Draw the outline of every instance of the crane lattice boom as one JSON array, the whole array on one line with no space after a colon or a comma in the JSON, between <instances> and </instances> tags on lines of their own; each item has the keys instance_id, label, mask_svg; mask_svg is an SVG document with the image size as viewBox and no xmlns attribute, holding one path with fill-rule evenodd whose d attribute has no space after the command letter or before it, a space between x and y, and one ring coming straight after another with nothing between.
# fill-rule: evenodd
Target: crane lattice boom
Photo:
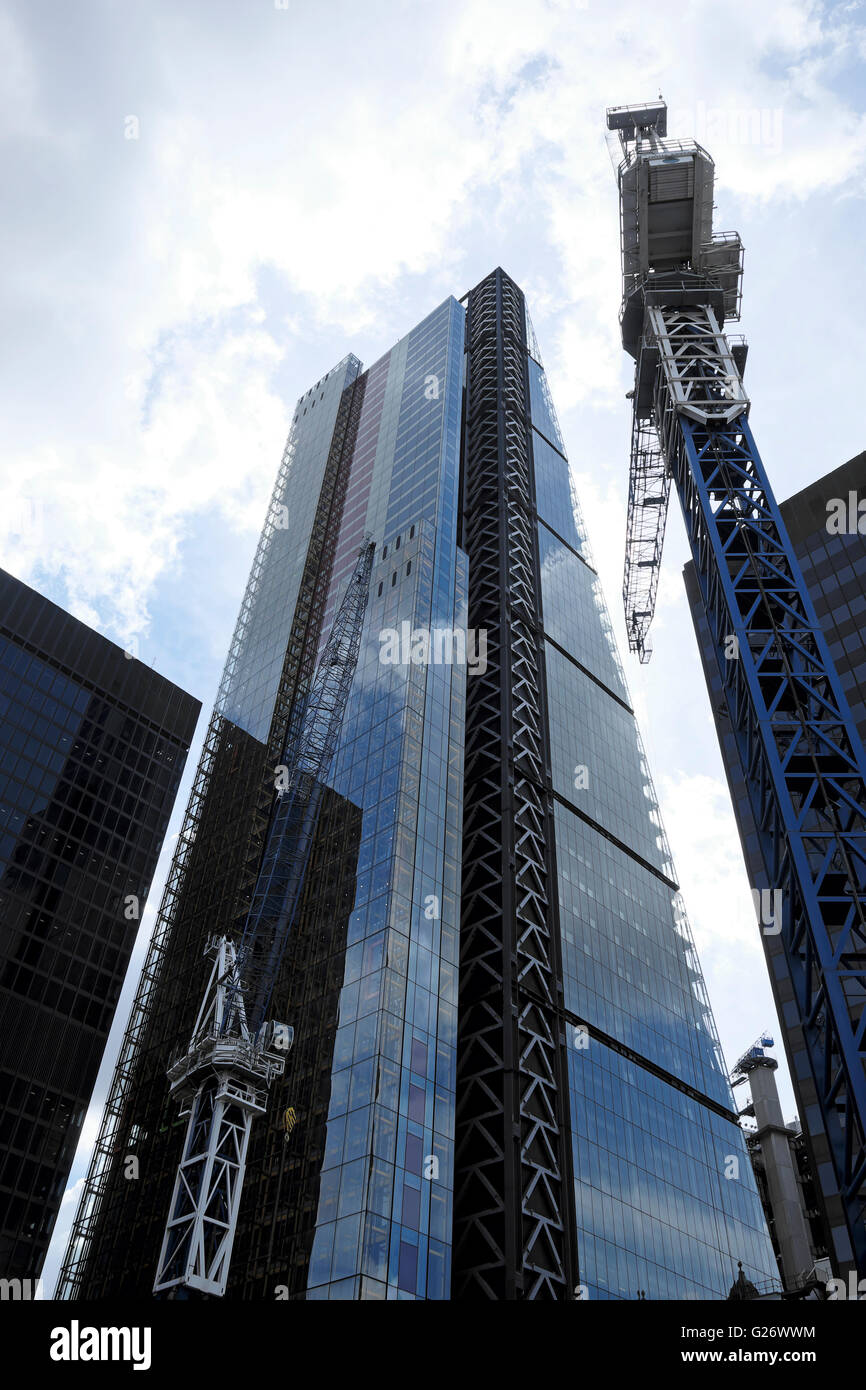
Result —
<instances>
[{"instance_id":1,"label":"crane lattice boom","mask_svg":"<svg viewBox=\"0 0 866 1390\"><path fill-rule=\"evenodd\" d=\"M309 857L325 776L333 758L358 658L374 548L369 541L362 551L337 614L314 677L297 732L289 742L283 766L284 781L278 793L266 846L238 953L239 972L246 993L245 1004L249 1028L257 1035L264 1022L286 941L297 907Z\"/></svg>"},{"instance_id":2,"label":"crane lattice boom","mask_svg":"<svg viewBox=\"0 0 866 1390\"><path fill-rule=\"evenodd\" d=\"M277 795L252 901L238 949L226 938L212 938L205 950L214 963L189 1046L171 1060L168 1071L171 1092L181 1100L189 1117L153 1289L164 1293L179 1286L220 1297L225 1292L244 1179L246 1156L253 1118L266 1112L268 1091L273 1079L282 1073L294 1033L288 1024L265 1021L283 956L296 915L312 845L324 783L334 755L358 660L375 545L368 537L363 546L287 748L277 775Z\"/></svg>"}]
</instances>

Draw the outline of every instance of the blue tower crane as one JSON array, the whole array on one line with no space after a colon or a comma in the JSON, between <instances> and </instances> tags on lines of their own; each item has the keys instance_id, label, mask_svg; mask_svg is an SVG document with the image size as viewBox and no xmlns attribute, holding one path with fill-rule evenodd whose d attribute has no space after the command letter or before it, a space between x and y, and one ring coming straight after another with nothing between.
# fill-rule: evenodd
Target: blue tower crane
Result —
<instances>
[{"instance_id":1,"label":"blue tower crane","mask_svg":"<svg viewBox=\"0 0 866 1390\"><path fill-rule=\"evenodd\" d=\"M375 545L366 537L305 700L294 718L283 762L277 770L277 793L257 881L239 946L226 937L212 937L205 950L214 962L189 1044L168 1066L170 1090L189 1117L154 1283L155 1294L182 1288L222 1297L227 1283L245 1173L246 1157L253 1118L266 1112L269 1086L283 1072L294 1031L288 1024L266 1020L283 955L297 913L316 826L325 778L332 762L358 660Z\"/></svg>"},{"instance_id":2,"label":"blue tower crane","mask_svg":"<svg viewBox=\"0 0 866 1390\"><path fill-rule=\"evenodd\" d=\"M781 892L781 943L793 994L793 1021L799 1024L847 1229L837 1235L835 1257L866 1274L866 757L750 428L748 398L743 384L746 344L725 335L725 321L739 318L743 249L737 233L713 233L713 160L695 141L667 139L667 107L660 101L607 109L607 128L618 133L622 153L618 168L623 293L621 321L623 347L635 360L631 465L623 597L630 648L646 662L671 482L679 496L743 777L759 834L766 882L753 887Z\"/></svg>"}]
</instances>

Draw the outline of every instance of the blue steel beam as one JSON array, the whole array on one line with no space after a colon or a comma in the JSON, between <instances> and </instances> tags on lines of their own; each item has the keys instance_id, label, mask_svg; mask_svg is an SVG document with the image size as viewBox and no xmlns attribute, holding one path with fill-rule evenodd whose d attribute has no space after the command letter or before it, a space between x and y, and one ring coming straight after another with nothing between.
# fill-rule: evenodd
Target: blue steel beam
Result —
<instances>
[{"instance_id":1,"label":"blue steel beam","mask_svg":"<svg viewBox=\"0 0 866 1390\"><path fill-rule=\"evenodd\" d=\"M681 504L747 790L759 832L768 888L782 891L781 939L858 1270L866 1275L866 772L863 748L744 412L729 425L669 414L664 432L668 462ZM655 418L663 420L668 386L659 373Z\"/></svg>"}]
</instances>

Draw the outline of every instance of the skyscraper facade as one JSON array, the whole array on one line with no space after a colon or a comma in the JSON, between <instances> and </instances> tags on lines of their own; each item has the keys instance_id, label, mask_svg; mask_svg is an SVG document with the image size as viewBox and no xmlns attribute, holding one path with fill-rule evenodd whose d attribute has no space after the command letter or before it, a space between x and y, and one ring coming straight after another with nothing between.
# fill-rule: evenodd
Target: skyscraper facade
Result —
<instances>
[{"instance_id":1,"label":"skyscraper facade","mask_svg":"<svg viewBox=\"0 0 866 1390\"><path fill-rule=\"evenodd\" d=\"M200 708L196 700L12 576L0 570L0 1106L0 1276L32 1281L38 1278L62 1196Z\"/></svg>"},{"instance_id":2,"label":"skyscraper facade","mask_svg":"<svg viewBox=\"0 0 866 1390\"><path fill-rule=\"evenodd\" d=\"M780 504L780 511L808 587L860 737L866 742L866 490L866 455L861 453ZM814 1185L817 1208L814 1224L821 1227L817 1248L828 1253L837 1274L845 1276L855 1267L851 1238L804 1044L780 936L772 932L761 932L769 973ZM724 697L692 562L684 568L685 584L750 884L754 891L772 891L759 849L759 838L746 790L736 745L725 710ZM849 1004L858 1018L863 1002L853 995Z\"/></svg>"},{"instance_id":3,"label":"skyscraper facade","mask_svg":"<svg viewBox=\"0 0 866 1390\"><path fill-rule=\"evenodd\" d=\"M263 1121L254 1125L227 1297L254 1299L543 1299L725 1296L741 1259L755 1284L772 1279L776 1269L633 714L571 483L563 443L521 290L499 269L460 302L449 298L366 372L349 356L300 399L247 589L175 861L59 1286L64 1297L150 1293L183 1133L164 1080L169 1054L187 1043L207 976L202 951L211 934L239 931L250 903L287 736L365 536L377 542L361 654L315 836L302 899L274 997L274 1015L293 1024L296 1039ZM139 1154L142 1182L124 1181L120 1154Z\"/></svg>"},{"instance_id":4,"label":"skyscraper facade","mask_svg":"<svg viewBox=\"0 0 866 1390\"><path fill-rule=\"evenodd\" d=\"M652 784L565 459L563 441L523 297L508 277L497 271L468 296L463 538L469 561L469 622L488 629L488 670L467 684L454 1296L569 1297L577 1291L591 1298L712 1298L727 1291L740 1248L757 1284L772 1279L775 1267L735 1119L703 982L673 872Z\"/></svg>"}]
</instances>

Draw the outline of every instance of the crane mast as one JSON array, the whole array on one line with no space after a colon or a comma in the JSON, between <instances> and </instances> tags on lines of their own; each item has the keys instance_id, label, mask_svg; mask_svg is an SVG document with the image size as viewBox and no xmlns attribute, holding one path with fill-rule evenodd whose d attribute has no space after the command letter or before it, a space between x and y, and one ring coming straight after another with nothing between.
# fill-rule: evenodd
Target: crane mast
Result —
<instances>
[{"instance_id":1,"label":"crane mast","mask_svg":"<svg viewBox=\"0 0 866 1390\"><path fill-rule=\"evenodd\" d=\"M866 757L750 428L748 398L743 383L746 345L725 335L725 321L739 318L743 250L737 233L712 233L714 163L697 142L667 139L665 103L608 108L607 128L618 133L622 157L618 167L623 281L622 344L635 361L629 503L623 595L630 648L647 661L670 484L680 500L742 775L759 836L766 881L752 887L781 893L780 937L793 997L786 1005L788 1023L801 1028L808 1076L814 1089L847 1228L835 1254L866 1274Z\"/></svg>"},{"instance_id":2,"label":"crane mast","mask_svg":"<svg viewBox=\"0 0 866 1390\"><path fill-rule=\"evenodd\" d=\"M168 1069L170 1090L189 1117L154 1284L155 1294L182 1287L218 1297L225 1293L240 1204L252 1121L266 1112L269 1086L283 1071L294 1033L289 1024L266 1020L278 972L298 908L315 831L324 783L335 751L358 660L375 545L368 536L364 542L306 697L293 721L286 752L276 775L277 793L253 897L239 945L224 937L212 937L205 950L213 964L189 1045L171 1059Z\"/></svg>"}]
</instances>

